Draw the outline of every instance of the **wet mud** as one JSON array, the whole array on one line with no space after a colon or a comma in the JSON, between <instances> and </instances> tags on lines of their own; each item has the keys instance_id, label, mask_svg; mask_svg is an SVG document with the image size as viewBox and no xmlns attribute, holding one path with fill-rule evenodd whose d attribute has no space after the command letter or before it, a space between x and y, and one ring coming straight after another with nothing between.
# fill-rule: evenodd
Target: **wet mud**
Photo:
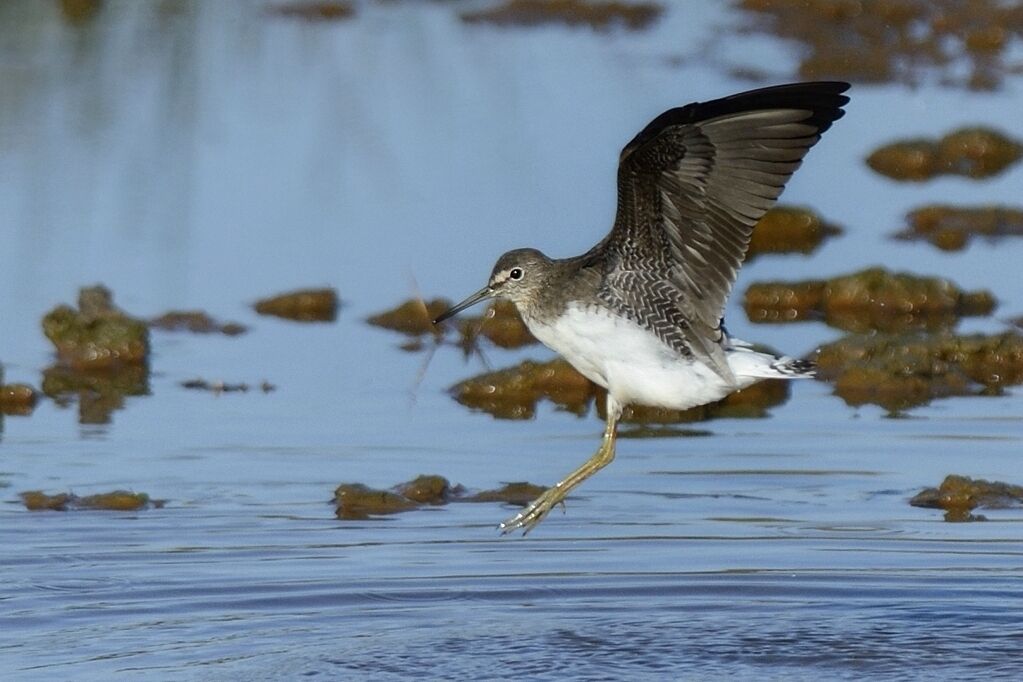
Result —
<instances>
[{"instance_id":1,"label":"wet mud","mask_svg":"<svg viewBox=\"0 0 1023 682\"><path fill-rule=\"evenodd\" d=\"M4 384L4 368L0 365L0 414L15 416L26 416L32 413L38 400L38 395L34 388L26 384L18 383Z\"/></svg>"},{"instance_id":2,"label":"wet mud","mask_svg":"<svg viewBox=\"0 0 1023 682\"><path fill-rule=\"evenodd\" d=\"M983 91L999 88L1007 78L1019 72L1017 56L1023 29L1023 9L1018 4L987 0L960 2L953 0L740 0L736 5L745 12L745 23L738 28L740 33L766 33L792 42L798 48L799 64L794 76L804 79L837 79L876 83L897 82L913 85L935 80L943 84Z\"/></svg>"},{"instance_id":3,"label":"wet mud","mask_svg":"<svg viewBox=\"0 0 1023 682\"><path fill-rule=\"evenodd\" d=\"M959 475L948 475L937 488L926 488L912 498L909 504L919 507L941 509L945 511L944 520L951 522L976 521L986 520L985 516L973 514L973 510L979 508L998 509L1023 507L1023 486L972 478Z\"/></svg>"},{"instance_id":4,"label":"wet mud","mask_svg":"<svg viewBox=\"0 0 1023 682\"><path fill-rule=\"evenodd\" d=\"M126 397L150 395L148 365L128 365L103 369L78 369L57 365L44 369L41 389L43 393L61 407L68 407L77 399L80 424L110 424L113 411L123 409Z\"/></svg>"},{"instance_id":5,"label":"wet mud","mask_svg":"<svg viewBox=\"0 0 1023 682\"><path fill-rule=\"evenodd\" d=\"M979 237L993 242L1005 237L1023 237L1023 210L1004 206L961 207L946 205L928 205L912 211L906 217L907 226L902 230L893 234L896 239L907 241L926 241L944 251L956 251L964 249L975 238Z\"/></svg>"},{"instance_id":6,"label":"wet mud","mask_svg":"<svg viewBox=\"0 0 1023 682\"><path fill-rule=\"evenodd\" d=\"M595 402L597 416L604 418L604 390L586 379L565 360L559 358L546 362L525 361L512 367L481 374L458 383L448 390L455 400L472 409L486 412L499 419L529 419L534 417L539 402L549 401L559 409L581 416L589 412L591 404ZM622 424L673 424L694 422L715 418L756 418L765 416L770 408L784 403L789 397L788 381L766 380L734 393L719 401L686 410L676 410L639 406L626 406L621 417Z\"/></svg>"},{"instance_id":7,"label":"wet mud","mask_svg":"<svg viewBox=\"0 0 1023 682\"><path fill-rule=\"evenodd\" d=\"M470 24L490 24L502 26L536 26L548 24L557 24L588 27L595 30L605 31L617 28L632 30L641 30L651 27L664 11L660 5L647 2L622 2L595 0L506 0L494 7L464 12L460 16L463 21Z\"/></svg>"},{"instance_id":8,"label":"wet mud","mask_svg":"<svg viewBox=\"0 0 1023 682\"><path fill-rule=\"evenodd\" d=\"M371 316L366 319L368 324L398 332L411 336L439 333L439 329L433 324L432 320L452 306L451 300L441 298L436 298L430 301L425 301L421 299L410 299L391 309Z\"/></svg>"},{"instance_id":9,"label":"wet mud","mask_svg":"<svg viewBox=\"0 0 1023 682\"><path fill-rule=\"evenodd\" d=\"M130 366L142 366L147 362L149 353L148 327L144 321L130 316L114 306L112 293L101 285L80 289L77 309L64 305L59 306L45 315L42 321L43 332L56 348L58 364L76 370L102 370Z\"/></svg>"},{"instance_id":10,"label":"wet mud","mask_svg":"<svg viewBox=\"0 0 1023 682\"><path fill-rule=\"evenodd\" d=\"M188 311L169 311L155 318L149 319L148 324L151 329L159 329L165 331L185 331L202 334L217 333L229 336L235 336L245 333L248 329L244 325L234 322L221 323L203 311L196 310Z\"/></svg>"},{"instance_id":11,"label":"wet mud","mask_svg":"<svg viewBox=\"0 0 1023 682\"><path fill-rule=\"evenodd\" d=\"M996 305L995 297L988 291L965 292L944 278L918 276L906 273L893 273L881 268L871 268L856 273L824 280L755 283L745 291L743 305L749 320L756 323L776 323L815 320L846 331L861 332L876 330L891 332L920 329L937 330L952 328L961 317L990 315Z\"/></svg>"},{"instance_id":12,"label":"wet mud","mask_svg":"<svg viewBox=\"0 0 1023 682\"><path fill-rule=\"evenodd\" d=\"M412 480L398 484L389 489L375 489L360 483L342 483L335 489L334 500L336 517L341 519L360 520L406 512L425 507L433 507L458 502L494 502L525 506L546 489L541 486L524 482L510 483L496 489L470 493L462 485L452 485L445 477L437 475L421 475Z\"/></svg>"},{"instance_id":13,"label":"wet mud","mask_svg":"<svg viewBox=\"0 0 1023 682\"><path fill-rule=\"evenodd\" d=\"M254 305L256 312L262 315L268 315L299 322L332 322L336 320L339 303L339 299L336 290L329 288L315 288L298 290L277 295L257 301Z\"/></svg>"},{"instance_id":14,"label":"wet mud","mask_svg":"<svg viewBox=\"0 0 1023 682\"><path fill-rule=\"evenodd\" d=\"M251 390L256 390L266 393L276 390L276 386L268 382L264 381L257 385L250 385L246 383L233 383L221 381L209 381L199 378L179 382L184 389L207 391L216 394L238 392L247 392Z\"/></svg>"},{"instance_id":15,"label":"wet mud","mask_svg":"<svg viewBox=\"0 0 1023 682\"><path fill-rule=\"evenodd\" d=\"M539 343L526 326L513 303L503 300L498 300L488 305L481 317L467 317L460 320L458 325L462 345L467 349L474 348L480 339L484 338L499 347L509 349L516 348Z\"/></svg>"},{"instance_id":16,"label":"wet mud","mask_svg":"<svg viewBox=\"0 0 1023 682\"><path fill-rule=\"evenodd\" d=\"M836 394L851 406L876 404L895 414L938 398L953 396L996 396L1006 387L1023 383L1023 337L1015 331L994 335L957 335L949 333L854 334L822 347L817 357L819 378L834 383Z\"/></svg>"},{"instance_id":17,"label":"wet mud","mask_svg":"<svg viewBox=\"0 0 1023 682\"><path fill-rule=\"evenodd\" d=\"M776 206L768 211L758 223L752 234L746 258L752 258L762 254L793 253L808 254L814 252L827 239L840 235L842 231L839 227L825 221L815 212L808 208L788 206Z\"/></svg>"},{"instance_id":18,"label":"wet mud","mask_svg":"<svg viewBox=\"0 0 1023 682\"><path fill-rule=\"evenodd\" d=\"M357 15L355 9L351 2L331 1L316 1L304 2L299 0L294 2L289 2L271 6L268 11L272 14L288 18L295 18L311 22L322 21L338 21L352 19Z\"/></svg>"},{"instance_id":19,"label":"wet mud","mask_svg":"<svg viewBox=\"0 0 1023 682\"><path fill-rule=\"evenodd\" d=\"M884 145L873 152L865 159L868 166L876 172L892 179L900 181L925 181L941 175L956 175L977 179L984 179L998 174L1018 161L1023 154L1023 145L1018 141L997 130L980 127L959 129L937 140L921 138L900 141Z\"/></svg>"},{"instance_id":20,"label":"wet mud","mask_svg":"<svg viewBox=\"0 0 1023 682\"><path fill-rule=\"evenodd\" d=\"M151 499L147 494L121 490L81 497L72 493L59 493L51 495L36 490L21 492L19 496L27 509L31 511L75 511L94 510L117 511L136 511L164 507L165 501Z\"/></svg>"}]
</instances>

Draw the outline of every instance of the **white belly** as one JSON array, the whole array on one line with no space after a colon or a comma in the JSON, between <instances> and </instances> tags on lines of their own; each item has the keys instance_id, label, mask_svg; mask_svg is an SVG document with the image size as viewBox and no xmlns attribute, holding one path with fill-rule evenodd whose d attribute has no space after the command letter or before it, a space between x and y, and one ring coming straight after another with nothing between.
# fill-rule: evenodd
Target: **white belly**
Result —
<instances>
[{"instance_id":1,"label":"white belly","mask_svg":"<svg viewBox=\"0 0 1023 682\"><path fill-rule=\"evenodd\" d=\"M749 373L767 369L774 357L746 350L729 350L726 355L736 377L736 384L727 382L707 365L684 358L649 332L628 320L600 312L590 312L572 306L551 324L527 323L531 331L540 341L560 354L586 377L607 389L620 404L638 404L678 409L685 409L717 400L764 377L764 373Z\"/></svg>"}]
</instances>

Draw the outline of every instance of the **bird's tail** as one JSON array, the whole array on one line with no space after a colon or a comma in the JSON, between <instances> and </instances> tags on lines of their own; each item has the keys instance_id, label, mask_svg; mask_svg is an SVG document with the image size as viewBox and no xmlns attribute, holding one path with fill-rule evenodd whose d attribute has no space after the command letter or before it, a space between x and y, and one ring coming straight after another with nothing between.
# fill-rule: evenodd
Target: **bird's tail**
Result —
<instances>
[{"instance_id":1,"label":"bird's tail","mask_svg":"<svg viewBox=\"0 0 1023 682\"><path fill-rule=\"evenodd\" d=\"M813 378L816 374L816 365L813 361L791 358L782 356L770 365L773 370L786 377L791 378Z\"/></svg>"}]
</instances>

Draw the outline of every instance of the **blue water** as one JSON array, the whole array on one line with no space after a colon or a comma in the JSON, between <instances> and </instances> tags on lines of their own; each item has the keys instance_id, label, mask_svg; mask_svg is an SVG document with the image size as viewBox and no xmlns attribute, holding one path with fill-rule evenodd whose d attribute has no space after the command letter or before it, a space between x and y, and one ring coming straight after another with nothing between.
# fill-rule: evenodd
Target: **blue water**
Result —
<instances>
[{"instance_id":1,"label":"blue water","mask_svg":"<svg viewBox=\"0 0 1023 682\"><path fill-rule=\"evenodd\" d=\"M43 313L101 280L126 310L142 317L195 306L252 328L236 338L154 332L149 396L129 397L106 424L79 424L77 406L43 401L30 417L5 417L0 425L0 671L5 679L102 679L139 672L157 679L408 678L711 679L1018 678L1023 674L1023 517L1018 510L986 510L987 523L951 524L906 500L951 473L1022 483L1023 398L1017 388L1000 397L942 400L891 420L878 407L849 408L824 383L800 382L766 420L719 420L695 426L710 435L620 441L618 459L527 538L498 536L495 524L515 511L495 504L455 504L373 521L338 521L328 500L345 480L386 487L425 472L477 489L519 479L551 484L596 448L602 424L542 405L533 421L502 421L461 408L444 389L485 366L449 346L427 355L398 351L399 338L362 320L413 295L461 297L478 288L503 249L531 244L559 257L587 249L610 227L617 149L664 108L752 87L723 74L722 63L753 63L790 73L795 57L780 44L714 32L736 17L716 2L675 8L652 30L638 34L562 29L502 30L459 23L456 3L364 3L353 21L317 24L275 16L264 2L107 2L92 22L71 27L54 4L21 0L0 4L0 355L7 380L39 384L53 353L38 326ZM812 256L760 257L742 271L736 292L761 279L829 276L871 265L949 277L967 289L990 288L1001 303L995 318L964 321L961 329L992 332L1023 311L1019 242L979 243L955 255L887 239L907 211L927 202L1017 203L1023 167L981 183L956 177L903 186L876 176L861 161L874 147L899 136L941 135L956 125L983 123L1019 133L1020 83L1013 79L999 94L979 94L931 87L855 86L848 114L811 153L783 200L812 207L847 231ZM16 493L35 488L84 494L128 487L167 501L165 507L136 513L28 513ZM255 316L250 302L294 286L336 286L344 303L337 323L304 325ZM728 324L735 335L801 354L840 335L822 325L752 326L733 301ZM268 379L278 390L216 396L179 387L193 377L254 384ZM550 353L533 349L485 353L497 368Z\"/></svg>"}]
</instances>

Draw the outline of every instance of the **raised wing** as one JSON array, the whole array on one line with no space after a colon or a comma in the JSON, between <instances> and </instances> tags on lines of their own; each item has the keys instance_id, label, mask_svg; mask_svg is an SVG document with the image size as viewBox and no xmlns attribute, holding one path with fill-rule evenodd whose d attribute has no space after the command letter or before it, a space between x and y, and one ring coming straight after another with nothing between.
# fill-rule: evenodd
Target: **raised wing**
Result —
<instances>
[{"instance_id":1,"label":"raised wing","mask_svg":"<svg viewBox=\"0 0 1023 682\"><path fill-rule=\"evenodd\" d=\"M605 280L626 307L643 307L642 289L629 292L627 288L656 275L645 287L645 291L671 292L669 296L689 323L689 329L680 330L689 349L706 358L726 377L731 377L721 352L716 350L721 337L720 319L756 223L774 203L808 151L844 112L846 82L812 82L770 87L670 110L657 117L622 150L618 175L618 210L613 231L600 246L614 253Z\"/></svg>"}]
</instances>

